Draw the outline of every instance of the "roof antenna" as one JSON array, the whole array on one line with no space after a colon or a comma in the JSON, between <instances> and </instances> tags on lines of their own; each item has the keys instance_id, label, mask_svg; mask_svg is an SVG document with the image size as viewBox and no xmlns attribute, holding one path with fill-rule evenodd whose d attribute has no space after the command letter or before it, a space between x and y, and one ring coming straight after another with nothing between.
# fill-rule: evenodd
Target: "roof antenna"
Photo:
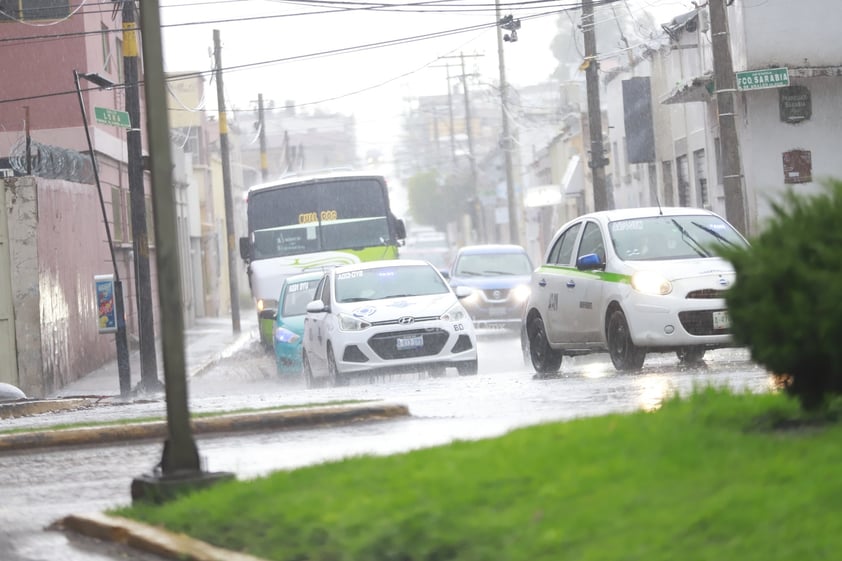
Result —
<instances>
[{"instance_id":1,"label":"roof antenna","mask_svg":"<svg viewBox=\"0 0 842 561\"><path fill-rule=\"evenodd\" d=\"M659 199L657 187L655 190L655 197L657 205L658 205L659 213L660 216L663 216L663 213Z\"/></svg>"}]
</instances>

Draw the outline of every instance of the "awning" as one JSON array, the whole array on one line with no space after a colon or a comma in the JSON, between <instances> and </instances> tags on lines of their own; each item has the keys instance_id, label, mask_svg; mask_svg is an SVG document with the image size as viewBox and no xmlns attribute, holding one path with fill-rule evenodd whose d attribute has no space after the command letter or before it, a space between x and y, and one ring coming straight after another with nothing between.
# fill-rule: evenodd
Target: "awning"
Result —
<instances>
[{"instance_id":1,"label":"awning","mask_svg":"<svg viewBox=\"0 0 842 561\"><path fill-rule=\"evenodd\" d=\"M527 188L524 199L524 207L529 208L534 208L548 206L555 206L559 204L562 198L561 193L561 189L559 185L551 184Z\"/></svg>"},{"instance_id":2,"label":"awning","mask_svg":"<svg viewBox=\"0 0 842 561\"><path fill-rule=\"evenodd\" d=\"M712 74L708 73L704 75L691 78L679 83L665 96L659 101L663 104L669 104L693 102L706 102L711 100L714 92L714 83Z\"/></svg>"}]
</instances>

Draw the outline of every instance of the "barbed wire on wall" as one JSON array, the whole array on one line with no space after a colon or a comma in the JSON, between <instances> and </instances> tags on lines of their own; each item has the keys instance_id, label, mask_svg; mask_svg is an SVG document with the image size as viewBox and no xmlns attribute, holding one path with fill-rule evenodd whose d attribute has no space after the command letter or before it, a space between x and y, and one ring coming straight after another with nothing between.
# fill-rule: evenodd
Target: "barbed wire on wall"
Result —
<instances>
[{"instance_id":1,"label":"barbed wire on wall","mask_svg":"<svg viewBox=\"0 0 842 561\"><path fill-rule=\"evenodd\" d=\"M9 163L16 173L23 175L29 174L49 179L60 179L80 183L93 184L95 180L91 158L77 151L45 144L30 139L29 148L31 171L28 171L27 160L27 144L25 138L19 138L10 150Z\"/></svg>"}]
</instances>

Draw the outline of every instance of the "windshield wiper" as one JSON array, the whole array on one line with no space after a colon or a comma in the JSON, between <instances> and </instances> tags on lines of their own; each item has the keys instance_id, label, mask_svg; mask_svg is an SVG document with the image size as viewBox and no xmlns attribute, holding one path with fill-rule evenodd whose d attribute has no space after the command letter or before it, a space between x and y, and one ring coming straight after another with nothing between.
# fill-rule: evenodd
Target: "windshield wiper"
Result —
<instances>
[{"instance_id":1,"label":"windshield wiper","mask_svg":"<svg viewBox=\"0 0 842 561\"><path fill-rule=\"evenodd\" d=\"M710 255L697 240L690 235L686 230L675 218L671 218L672 223L678 228L682 235L682 240L701 257L710 257Z\"/></svg>"},{"instance_id":2,"label":"windshield wiper","mask_svg":"<svg viewBox=\"0 0 842 561\"><path fill-rule=\"evenodd\" d=\"M349 297L351 298L346 298L340 301L343 303L348 303L357 302L368 301L372 300L371 298L361 297Z\"/></svg>"},{"instance_id":3,"label":"windshield wiper","mask_svg":"<svg viewBox=\"0 0 842 561\"><path fill-rule=\"evenodd\" d=\"M738 247L738 245L730 240L718 232L717 233L714 229L694 221L693 220L692 224L710 234L719 240L733 247Z\"/></svg>"}]
</instances>

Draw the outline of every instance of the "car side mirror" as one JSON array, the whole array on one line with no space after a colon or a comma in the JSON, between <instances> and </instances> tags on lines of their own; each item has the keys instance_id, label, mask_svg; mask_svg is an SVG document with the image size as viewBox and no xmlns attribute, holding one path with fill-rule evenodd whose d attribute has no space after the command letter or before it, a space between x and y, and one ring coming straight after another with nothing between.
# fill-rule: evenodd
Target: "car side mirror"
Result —
<instances>
[{"instance_id":1,"label":"car side mirror","mask_svg":"<svg viewBox=\"0 0 842 561\"><path fill-rule=\"evenodd\" d=\"M396 228L396 235L399 240L404 240L406 237L406 229L405 222L401 219L397 219L395 224Z\"/></svg>"},{"instance_id":2,"label":"car side mirror","mask_svg":"<svg viewBox=\"0 0 842 561\"><path fill-rule=\"evenodd\" d=\"M447 280L451 279L450 278L450 275L449 270L445 269L439 269L440 274Z\"/></svg>"},{"instance_id":3,"label":"car side mirror","mask_svg":"<svg viewBox=\"0 0 842 561\"><path fill-rule=\"evenodd\" d=\"M462 299L468 297L473 293L473 289L467 286L461 285L454 288L454 292L458 299Z\"/></svg>"},{"instance_id":4,"label":"car side mirror","mask_svg":"<svg viewBox=\"0 0 842 561\"><path fill-rule=\"evenodd\" d=\"M604 264L600 258L596 253L590 253L582 256L577 259L576 265L579 270L593 270L600 269L604 268Z\"/></svg>"},{"instance_id":5,"label":"car side mirror","mask_svg":"<svg viewBox=\"0 0 842 561\"><path fill-rule=\"evenodd\" d=\"M261 311L260 311L258 315L260 319L264 319L273 320L277 319L277 310L271 308L267 308Z\"/></svg>"},{"instance_id":6,"label":"car side mirror","mask_svg":"<svg viewBox=\"0 0 842 561\"><path fill-rule=\"evenodd\" d=\"M245 261L249 260L250 256L249 237L239 237L239 249L241 258Z\"/></svg>"},{"instance_id":7,"label":"car side mirror","mask_svg":"<svg viewBox=\"0 0 842 561\"><path fill-rule=\"evenodd\" d=\"M318 313L326 311L326 307L327 308L322 300L313 300L307 304L306 309L307 313Z\"/></svg>"}]
</instances>

